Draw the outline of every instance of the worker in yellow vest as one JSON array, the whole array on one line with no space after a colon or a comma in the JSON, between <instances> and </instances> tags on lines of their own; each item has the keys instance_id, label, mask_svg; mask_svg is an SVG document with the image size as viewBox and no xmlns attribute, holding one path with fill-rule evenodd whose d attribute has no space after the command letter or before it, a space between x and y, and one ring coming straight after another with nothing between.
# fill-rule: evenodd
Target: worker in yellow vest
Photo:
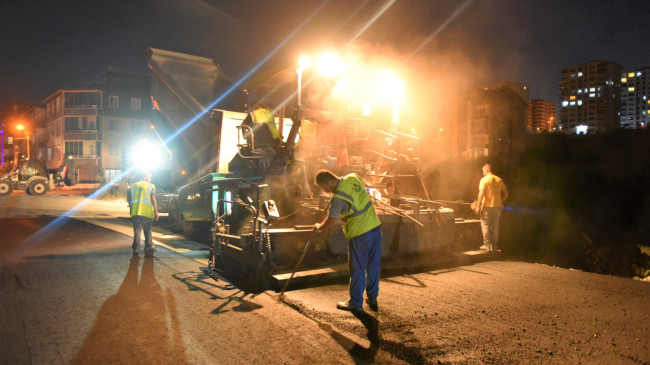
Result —
<instances>
[{"instance_id":1,"label":"worker in yellow vest","mask_svg":"<svg viewBox=\"0 0 650 365\"><path fill-rule=\"evenodd\" d=\"M265 148L271 148L276 144L280 142L280 135L275 121L275 117L271 109L261 106L256 108L251 112L247 116L241 124L251 128L254 134L254 143L256 149ZM247 139L251 139L247 131L244 134Z\"/></svg>"},{"instance_id":2,"label":"worker in yellow vest","mask_svg":"<svg viewBox=\"0 0 650 365\"><path fill-rule=\"evenodd\" d=\"M140 176L140 180L132 185L128 197L134 232L132 248L134 257L140 254L140 245L141 233L144 229L145 243L145 254L153 253L154 248L152 238L152 225L153 221L157 221L159 217L155 195L155 185L151 183L151 174L148 172L142 172Z\"/></svg>"},{"instance_id":3,"label":"worker in yellow vest","mask_svg":"<svg viewBox=\"0 0 650 365\"><path fill-rule=\"evenodd\" d=\"M320 170L315 177L315 183L322 189L333 194L328 215L323 221L314 225L315 230L328 229L338 216L344 221L343 232L348 241L348 256L350 272L350 296L348 302L340 302L336 305L338 309L359 312L363 311L363 293L365 288L367 298L366 301L372 310L377 311L377 299L379 287L382 236L380 226L380 221L371 202L369 195L360 176L354 173L340 177L327 170Z\"/></svg>"}]
</instances>

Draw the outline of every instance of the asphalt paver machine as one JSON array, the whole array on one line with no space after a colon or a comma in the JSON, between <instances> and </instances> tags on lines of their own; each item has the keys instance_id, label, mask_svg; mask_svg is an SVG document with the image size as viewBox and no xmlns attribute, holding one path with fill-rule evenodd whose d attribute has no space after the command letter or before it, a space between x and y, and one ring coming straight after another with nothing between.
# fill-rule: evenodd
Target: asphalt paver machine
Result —
<instances>
[{"instance_id":1,"label":"asphalt paver machine","mask_svg":"<svg viewBox=\"0 0 650 365\"><path fill-rule=\"evenodd\" d=\"M313 183L313 176L319 169L326 168L340 175L356 172L363 178L382 224L382 260L387 263L394 261L402 263L407 259L424 260L432 253L452 246L458 223L474 223L474 221L457 218L454 211L431 198L420 171L420 139L413 135L371 128L366 120L333 116L327 112L311 110L294 114L293 119L285 118L279 103L268 106L276 115L271 123L253 123L255 104L248 112L230 111L214 107L224 89L219 84L219 68L213 60L151 48L149 64L154 74L152 93L154 104L164 116L171 134L178 133L184 154L177 155L177 161L187 164L199 162L196 171L210 171L177 188L179 193L168 197L171 217L176 229L209 236L210 246L207 273L211 275L226 271L266 284L279 283L287 279L308 242L310 248L296 278L308 278L339 275L347 270L347 242L339 226L327 232L313 232L313 224L321 219L326 212L330 197ZM270 127L276 128L279 134L267 139Z\"/></svg>"}]
</instances>

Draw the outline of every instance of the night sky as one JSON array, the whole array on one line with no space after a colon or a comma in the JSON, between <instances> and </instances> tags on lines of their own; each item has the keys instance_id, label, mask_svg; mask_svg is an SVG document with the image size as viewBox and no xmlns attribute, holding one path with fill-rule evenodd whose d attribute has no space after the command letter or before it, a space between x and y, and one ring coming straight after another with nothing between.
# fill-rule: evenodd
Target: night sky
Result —
<instances>
[{"instance_id":1,"label":"night sky","mask_svg":"<svg viewBox=\"0 0 650 365\"><path fill-rule=\"evenodd\" d=\"M603 0L443 0L354 1L350 0L315 1L309 0L124 0L101 1L81 0L1 0L0 7L0 114L5 115L12 104L36 104L59 88L88 85L111 67L123 72L147 74L147 47L153 47L214 58L228 76L237 80L271 53L265 67L290 66L301 53L346 47L377 56L383 62L412 75L407 82L422 84L418 92L433 95L447 94L455 90L507 80L528 83L531 88L531 97L557 101L560 68L597 59L617 61L627 71L650 65L650 0L607 1Z\"/></svg>"}]
</instances>

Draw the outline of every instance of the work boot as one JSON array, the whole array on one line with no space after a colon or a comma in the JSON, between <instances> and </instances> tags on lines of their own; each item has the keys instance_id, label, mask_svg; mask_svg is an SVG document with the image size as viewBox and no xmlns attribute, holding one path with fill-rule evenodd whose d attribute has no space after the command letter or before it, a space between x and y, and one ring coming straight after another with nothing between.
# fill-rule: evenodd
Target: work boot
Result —
<instances>
[{"instance_id":1,"label":"work boot","mask_svg":"<svg viewBox=\"0 0 650 365\"><path fill-rule=\"evenodd\" d=\"M363 308L358 306L350 305L349 302L338 302L337 305L337 309L349 311L358 313L363 311Z\"/></svg>"},{"instance_id":2,"label":"work boot","mask_svg":"<svg viewBox=\"0 0 650 365\"><path fill-rule=\"evenodd\" d=\"M366 303L369 305L370 309L376 312L378 311L378 306L377 297L369 297L367 298L366 299Z\"/></svg>"},{"instance_id":3,"label":"work boot","mask_svg":"<svg viewBox=\"0 0 650 365\"><path fill-rule=\"evenodd\" d=\"M481 246L480 245L480 250L487 251L491 251L490 246L486 244L485 244Z\"/></svg>"},{"instance_id":4,"label":"work boot","mask_svg":"<svg viewBox=\"0 0 650 365\"><path fill-rule=\"evenodd\" d=\"M150 246L152 247L145 247L145 257L153 257L154 255L155 250L155 246Z\"/></svg>"},{"instance_id":5,"label":"work boot","mask_svg":"<svg viewBox=\"0 0 650 365\"><path fill-rule=\"evenodd\" d=\"M133 250L133 256L138 256L140 252L138 251L140 250Z\"/></svg>"}]
</instances>

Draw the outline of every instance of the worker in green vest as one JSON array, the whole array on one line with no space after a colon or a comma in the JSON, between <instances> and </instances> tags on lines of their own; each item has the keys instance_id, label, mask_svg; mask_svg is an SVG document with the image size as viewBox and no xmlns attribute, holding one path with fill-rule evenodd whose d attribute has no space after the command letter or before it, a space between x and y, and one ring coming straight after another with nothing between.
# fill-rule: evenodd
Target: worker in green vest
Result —
<instances>
[{"instance_id":1,"label":"worker in green vest","mask_svg":"<svg viewBox=\"0 0 650 365\"><path fill-rule=\"evenodd\" d=\"M159 217L155 195L155 185L151 183L151 174L145 171L140 174L140 180L132 185L128 197L134 232L132 248L134 257L140 254L140 245L141 233L144 229L145 243L145 254L153 253L154 248L152 238L152 225L153 221L157 221Z\"/></svg>"},{"instance_id":2,"label":"worker in green vest","mask_svg":"<svg viewBox=\"0 0 650 365\"><path fill-rule=\"evenodd\" d=\"M333 194L328 215L323 221L315 224L314 230L328 229L338 216L344 221L343 232L348 241L348 256L350 272L350 296L348 302L340 302L336 305L338 309L359 312L363 311L363 293L365 288L367 298L366 301L372 310L377 311L377 299L379 287L382 236L380 226L380 221L371 202L369 195L360 177L354 173L340 177L327 170L320 170L315 177L315 183L322 189Z\"/></svg>"}]
</instances>

